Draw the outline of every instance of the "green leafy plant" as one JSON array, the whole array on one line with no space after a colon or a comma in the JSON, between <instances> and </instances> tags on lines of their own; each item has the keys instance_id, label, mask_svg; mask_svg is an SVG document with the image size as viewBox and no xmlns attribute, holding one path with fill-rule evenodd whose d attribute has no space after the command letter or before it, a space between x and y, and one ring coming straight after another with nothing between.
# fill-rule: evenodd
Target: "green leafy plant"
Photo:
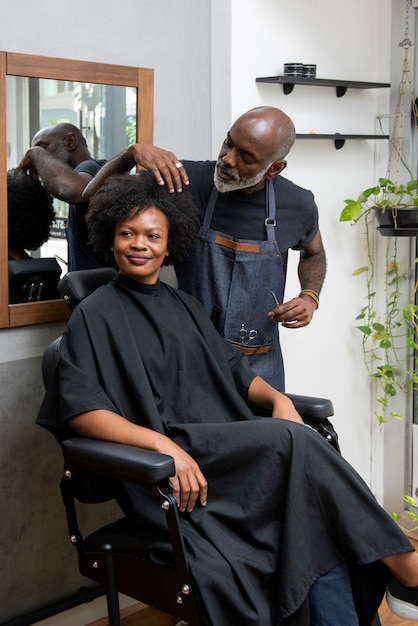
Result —
<instances>
[{"instance_id":1,"label":"green leafy plant","mask_svg":"<svg viewBox=\"0 0 418 626\"><path fill-rule=\"evenodd\" d=\"M418 207L418 195L415 193L418 188L418 180L414 179L409 180L406 184L398 184L387 178L379 178L379 184L375 186L362 191L356 200L348 199L344 201L346 205L341 214L340 221L351 221L356 222L370 213L376 207L380 207L383 211L390 210L396 210L397 208Z\"/></svg>"},{"instance_id":2,"label":"green leafy plant","mask_svg":"<svg viewBox=\"0 0 418 626\"><path fill-rule=\"evenodd\" d=\"M376 286L375 260L371 234L376 227L375 208L380 207L383 211L390 210L394 213L398 207L418 207L418 180L414 179L405 184L397 184L386 178L379 178L379 184L363 191L356 200L347 200L340 216L341 222L363 223L368 264L357 268L352 275L364 277L366 289L365 303L356 318L361 336L364 363L369 376L377 387L375 416L382 426L389 418L403 419L401 415L394 411L389 411L389 402L399 391L407 392L418 385L418 360L415 355L418 345L415 340L418 327L417 307L415 300L417 284L414 289L412 299L406 303L402 291L403 278L409 271L409 267L403 272L398 258L398 241L396 237L386 237L385 268L383 281Z\"/></svg>"},{"instance_id":3,"label":"green leafy plant","mask_svg":"<svg viewBox=\"0 0 418 626\"><path fill-rule=\"evenodd\" d=\"M417 504L416 500L412 497L407 495L403 495L403 500L406 506L405 510L401 514L397 513L391 513L391 516L398 524L404 531L414 532L418 531L418 511Z\"/></svg>"}]
</instances>

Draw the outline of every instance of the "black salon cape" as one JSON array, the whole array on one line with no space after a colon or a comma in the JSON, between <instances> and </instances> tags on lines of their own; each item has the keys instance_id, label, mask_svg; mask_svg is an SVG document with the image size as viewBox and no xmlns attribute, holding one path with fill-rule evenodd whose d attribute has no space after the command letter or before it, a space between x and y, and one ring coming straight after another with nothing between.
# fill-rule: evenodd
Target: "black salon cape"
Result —
<instances>
[{"instance_id":1,"label":"black salon cape","mask_svg":"<svg viewBox=\"0 0 418 626\"><path fill-rule=\"evenodd\" d=\"M191 572L196 585L202 626L275 626L279 624L309 626L305 600L315 579L347 559L359 588L354 590L361 624L369 625L384 592L386 571L378 561L381 557L414 549L399 528L379 506L360 477L319 434L305 426L278 419L254 418L247 405L247 389L254 376L241 352L221 339L197 299L164 284L142 285L119 275L114 281L96 291L76 308L69 322L60 349L59 391L61 406L58 420L53 387L47 393L37 421L61 438L67 435L60 422L85 411L108 408L129 420L168 435L197 460L209 484L207 507L196 506L194 512L180 515ZM137 503L138 495L134 488L128 490L139 519L145 507Z\"/></svg>"}]
</instances>

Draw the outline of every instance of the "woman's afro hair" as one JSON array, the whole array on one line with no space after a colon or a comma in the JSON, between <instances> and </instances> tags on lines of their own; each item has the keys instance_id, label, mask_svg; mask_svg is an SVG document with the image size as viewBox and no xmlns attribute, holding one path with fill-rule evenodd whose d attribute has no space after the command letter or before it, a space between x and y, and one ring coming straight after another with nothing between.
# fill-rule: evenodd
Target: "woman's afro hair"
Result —
<instances>
[{"instance_id":1,"label":"woman's afro hair","mask_svg":"<svg viewBox=\"0 0 418 626\"><path fill-rule=\"evenodd\" d=\"M21 170L11 169L7 173L8 207L8 218L9 244L20 249L35 250L48 240L51 226L55 217L55 213L53 205L53 198L39 180L35 179Z\"/></svg>"},{"instance_id":2,"label":"woman's afro hair","mask_svg":"<svg viewBox=\"0 0 418 626\"><path fill-rule=\"evenodd\" d=\"M170 193L165 186L158 185L150 172L144 170L137 174L120 174L109 177L102 187L92 196L86 218L88 227L90 243L96 251L104 253L107 261L113 261L111 250L113 243L115 227L128 217L134 217L143 210L154 207L161 211L166 216L168 223L168 247L169 253L164 261L164 265L177 265L187 254L198 233L200 222L198 210L193 201L190 193L186 191Z\"/></svg>"}]
</instances>

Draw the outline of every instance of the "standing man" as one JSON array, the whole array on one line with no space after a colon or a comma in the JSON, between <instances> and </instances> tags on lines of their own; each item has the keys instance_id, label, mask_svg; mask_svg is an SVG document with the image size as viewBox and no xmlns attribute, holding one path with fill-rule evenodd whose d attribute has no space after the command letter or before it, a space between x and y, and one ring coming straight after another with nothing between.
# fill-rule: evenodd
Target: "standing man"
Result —
<instances>
[{"instance_id":1,"label":"standing man","mask_svg":"<svg viewBox=\"0 0 418 626\"><path fill-rule=\"evenodd\" d=\"M104 160L96 160L91 157L85 138L77 127L68 123L60 123L39 130L32 139L32 146L23 157L18 167L36 178L40 178L50 194L59 199L69 203L69 211L67 232L68 248L68 271L101 267L104 263L104 259L92 250L88 243L87 227L85 220L88 204L82 197L83 191L105 162Z\"/></svg>"},{"instance_id":2,"label":"standing man","mask_svg":"<svg viewBox=\"0 0 418 626\"><path fill-rule=\"evenodd\" d=\"M313 194L279 175L287 165L285 158L295 141L295 129L291 120L282 110L272 107L259 107L246 112L232 125L222 145L217 161L194 162L186 160L180 161L175 154L145 143L134 144L108 162L86 189L83 197L89 198L109 175L122 171L129 171L136 163L151 171L160 185L166 184L170 192L180 192L183 185L188 185L201 212L202 226L190 256L176 269L180 288L191 293L201 301L212 318L219 332L247 354L255 371L280 391L284 391L284 370L278 332L278 322L288 328L299 328L309 324L319 303L319 296L326 272L326 259L318 224L318 211ZM300 250L298 272L301 288L299 295L283 303L288 249Z\"/></svg>"}]
</instances>

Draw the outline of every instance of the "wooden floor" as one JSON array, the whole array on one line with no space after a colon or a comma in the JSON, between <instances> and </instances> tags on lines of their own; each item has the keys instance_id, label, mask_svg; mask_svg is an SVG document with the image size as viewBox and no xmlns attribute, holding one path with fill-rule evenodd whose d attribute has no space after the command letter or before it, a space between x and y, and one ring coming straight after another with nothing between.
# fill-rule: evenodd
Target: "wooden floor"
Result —
<instances>
[{"instance_id":1,"label":"wooden floor","mask_svg":"<svg viewBox=\"0 0 418 626\"><path fill-rule=\"evenodd\" d=\"M121 626L175 626L178 620L165 614L150 608L138 609L139 605L135 605L121 611ZM412 623L418 623L402 619L393 614L388 607L385 600L380 607L379 614L382 626L411 626ZM108 622L107 617L87 625L90 626L108 626ZM418 542L417 535L408 533L418 551Z\"/></svg>"},{"instance_id":2,"label":"wooden floor","mask_svg":"<svg viewBox=\"0 0 418 626\"><path fill-rule=\"evenodd\" d=\"M121 611L121 626L175 626L179 620L156 610L151 608L137 608L141 605L134 605ZM88 626L108 626L108 618L104 618L89 624Z\"/></svg>"},{"instance_id":3,"label":"wooden floor","mask_svg":"<svg viewBox=\"0 0 418 626\"><path fill-rule=\"evenodd\" d=\"M134 604L131 608L125 609L121 612L121 626L175 626L178 620L158 611L150 608L139 610ZM400 618L391 612L384 600L379 612L379 614L382 626L410 626L412 622ZM90 626L108 626L108 620L104 618L87 625Z\"/></svg>"}]
</instances>

